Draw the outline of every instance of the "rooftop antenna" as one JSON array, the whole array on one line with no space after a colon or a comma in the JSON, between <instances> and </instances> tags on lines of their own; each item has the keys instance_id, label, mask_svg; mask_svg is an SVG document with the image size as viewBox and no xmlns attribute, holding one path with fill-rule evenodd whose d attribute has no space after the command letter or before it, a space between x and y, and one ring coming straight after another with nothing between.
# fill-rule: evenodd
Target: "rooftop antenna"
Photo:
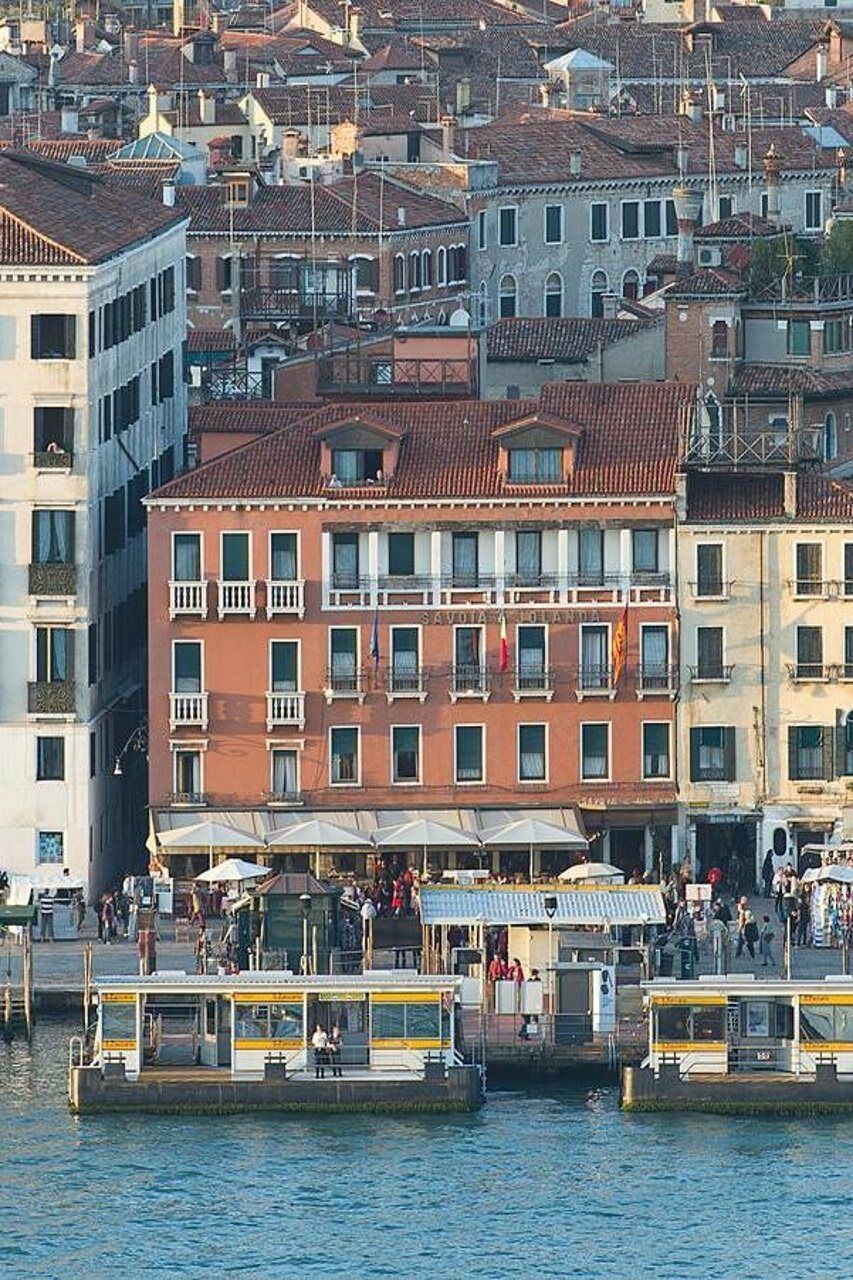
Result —
<instances>
[{"instance_id":1,"label":"rooftop antenna","mask_svg":"<svg viewBox=\"0 0 853 1280\"><path fill-rule=\"evenodd\" d=\"M709 201L712 212L712 220L719 219L718 191L716 169L713 100L714 91L712 86L710 53L707 46L705 51L706 71L706 89L708 105L708 167Z\"/></svg>"}]
</instances>

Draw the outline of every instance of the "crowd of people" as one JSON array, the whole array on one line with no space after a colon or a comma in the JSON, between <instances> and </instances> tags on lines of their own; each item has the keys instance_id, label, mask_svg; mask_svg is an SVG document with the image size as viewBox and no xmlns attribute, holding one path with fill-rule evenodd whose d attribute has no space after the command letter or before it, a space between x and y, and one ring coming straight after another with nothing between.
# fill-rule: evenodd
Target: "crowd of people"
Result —
<instances>
[{"instance_id":1,"label":"crowd of people","mask_svg":"<svg viewBox=\"0 0 853 1280\"><path fill-rule=\"evenodd\" d=\"M420 885L417 873L411 866L400 867L384 860L377 860L372 883L368 885L354 883L346 887L343 892L344 899L357 906L363 919L379 917L411 917L419 915L420 899Z\"/></svg>"}]
</instances>

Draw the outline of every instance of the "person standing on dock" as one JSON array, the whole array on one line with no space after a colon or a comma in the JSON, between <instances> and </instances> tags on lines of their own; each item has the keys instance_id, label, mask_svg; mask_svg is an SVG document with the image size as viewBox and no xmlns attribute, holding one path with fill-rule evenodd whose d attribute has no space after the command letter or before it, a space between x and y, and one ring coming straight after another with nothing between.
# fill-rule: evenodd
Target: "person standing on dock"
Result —
<instances>
[{"instance_id":1,"label":"person standing on dock","mask_svg":"<svg viewBox=\"0 0 853 1280\"><path fill-rule=\"evenodd\" d=\"M196 974L205 974L207 969L208 945L206 933L204 924L199 927L195 950L196 964Z\"/></svg>"},{"instance_id":2,"label":"person standing on dock","mask_svg":"<svg viewBox=\"0 0 853 1280\"><path fill-rule=\"evenodd\" d=\"M765 914L763 917L762 925L759 932L759 953L762 959L762 967L766 967L773 964L774 960L772 950L772 943L774 938L774 934L771 927L769 915Z\"/></svg>"},{"instance_id":3,"label":"person standing on dock","mask_svg":"<svg viewBox=\"0 0 853 1280\"><path fill-rule=\"evenodd\" d=\"M314 1053L315 1079L325 1078L325 1067L328 1055L327 1051L328 1041L328 1035L318 1023L311 1041Z\"/></svg>"},{"instance_id":4,"label":"person standing on dock","mask_svg":"<svg viewBox=\"0 0 853 1280\"><path fill-rule=\"evenodd\" d=\"M40 929L40 940L44 942L47 941L54 941L54 906L52 897L47 893L39 901Z\"/></svg>"},{"instance_id":5,"label":"person standing on dock","mask_svg":"<svg viewBox=\"0 0 853 1280\"><path fill-rule=\"evenodd\" d=\"M339 1025L335 1024L332 1029L327 1041L327 1049L333 1077L342 1078L342 1056L343 1038Z\"/></svg>"}]
</instances>

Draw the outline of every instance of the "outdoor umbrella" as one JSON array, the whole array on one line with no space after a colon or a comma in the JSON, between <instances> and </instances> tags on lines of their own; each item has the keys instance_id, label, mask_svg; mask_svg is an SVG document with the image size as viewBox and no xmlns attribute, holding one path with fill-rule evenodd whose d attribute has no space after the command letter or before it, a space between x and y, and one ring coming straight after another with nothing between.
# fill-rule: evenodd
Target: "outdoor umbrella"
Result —
<instances>
[{"instance_id":1,"label":"outdoor umbrella","mask_svg":"<svg viewBox=\"0 0 853 1280\"><path fill-rule=\"evenodd\" d=\"M319 878L319 852L324 849L353 849L372 846L371 840L360 832L337 824L322 818L316 818L299 822L291 826L270 832L267 837L267 844L270 849L313 849L317 856L316 873Z\"/></svg>"},{"instance_id":2,"label":"outdoor umbrella","mask_svg":"<svg viewBox=\"0 0 853 1280\"><path fill-rule=\"evenodd\" d=\"M526 846L529 850L529 879L533 882L533 856L535 848L550 847L560 847L568 849L588 849L588 842L578 831L566 828L537 817L526 817L509 822L501 827L482 833L483 845L498 847Z\"/></svg>"},{"instance_id":3,"label":"outdoor umbrella","mask_svg":"<svg viewBox=\"0 0 853 1280\"><path fill-rule=\"evenodd\" d=\"M160 846L169 850L184 849L208 849L210 866L213 866L214 849L231 849L246 848L261 849L265 847L263 840L246 831L232 827L225 823L212 820L207 820L190 825L160 832L157 838Z\"/></svg>"},{"instance_id":4,"label":"outdoor umbrella","mask_svg":"<svg viewBox=\"0 0 853 1280\"><path fill-rule=\"evenodd\" d=\"M852 884L853 880L853 867L842 864L829 864L816 868L810 868L806 870L801 878L801 883L810 883L817 882L822 883L831 882Z\"/></svg>"},{"instance_id":5,"label":"outdoor umbrella","mask_svg":"<svg viewBox=\"0 0 853 1280\"><path fill-rule=\"evenodd\" d=\"M269 873L269 868L245 861L238 858L229 858L222 863L203 872L195 878L197 882L212 883L241 883L247 881L265 878Z\"/></svg>"},{"instance_id":6,"label":"outdoor umbrella","mask_svg":"<svg viewBox=\"0 0 853 1280\"><path fill-rule=\"evenodd\" d=\"M559 877L560 881L581 882L624 883L624 873L618 868L609 863L597 862L588 862L575 865L562 872Z\"/></svg>"},{"instance_id":7,"label":"outdoor umbrella","mask_svg":"<svg viewBox=\"0 0 853 1280\"><path fill-rule=\"evenodd\" d=\"M379 848L421 848L423 852L423 874L426 875L428 868L427 860L429 848L448 848L477 847L481 844L477 835L429 818L419 818L396 827L382 829L373 833L373 842Z\"/></svg>"}]
</instances>

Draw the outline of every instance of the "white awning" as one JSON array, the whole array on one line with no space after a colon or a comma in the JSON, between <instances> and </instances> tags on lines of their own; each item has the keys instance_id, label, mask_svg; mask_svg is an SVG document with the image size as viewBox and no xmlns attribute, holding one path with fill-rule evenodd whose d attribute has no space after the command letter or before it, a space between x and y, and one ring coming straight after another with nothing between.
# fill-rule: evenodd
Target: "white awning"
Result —
<instances>
[{"instance_id":1,"label":"white awning","mask_svg":"<svg viewBox=\"0 0 853 1280\"><path fill-rule=\"evenodd\" d=\"M663 898L659 888L644 886L626 886L577 888L517 889L498 887L451 888L422 886L420 895L422 923L427 924L548 925L549 917L545 909L546 897L556 897L556 910L552 919L555 926L578 926L635 925L664 923L666 916Z\"/></svg>"}]
</instances>

